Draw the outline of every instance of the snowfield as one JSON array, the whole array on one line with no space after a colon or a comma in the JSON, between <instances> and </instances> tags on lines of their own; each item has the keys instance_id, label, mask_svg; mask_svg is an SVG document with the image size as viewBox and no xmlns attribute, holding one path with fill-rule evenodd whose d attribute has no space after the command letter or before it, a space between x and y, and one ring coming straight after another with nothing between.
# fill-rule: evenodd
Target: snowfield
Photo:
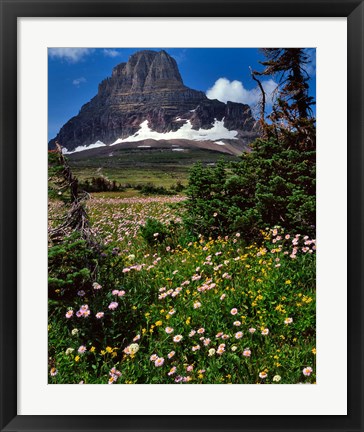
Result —
<instances>
[{"instance_id":1,"label":"snowfield","mask_svg":"<svg viewBox=\"0 0 364 432\"><path fill-rule=\"evenodd\" d=\"M162 133L151 130L148 124L148 120L143 121L140 125L140 129L135 134L123 139L119 138L109 146L111 146L128 142L136 142L149 139L158 140L164 140L183 139L195 141L215 141L216 144L221 145L226 145L220 139L237 139L238 132L234 130L229 131L224 125L224 118L219 122L216 118L211 129L202 129L194 130L189 119L177 131L173 131ZM75 147L77 148L69 152L65 147L62 152L65 154L70 154L105 146L107 145L99 140L93 144ZM141 148L146 148L151 146L137 146ZM178 121L184 120L179 117L175 119Z\"/></svg>"}]
</instances>

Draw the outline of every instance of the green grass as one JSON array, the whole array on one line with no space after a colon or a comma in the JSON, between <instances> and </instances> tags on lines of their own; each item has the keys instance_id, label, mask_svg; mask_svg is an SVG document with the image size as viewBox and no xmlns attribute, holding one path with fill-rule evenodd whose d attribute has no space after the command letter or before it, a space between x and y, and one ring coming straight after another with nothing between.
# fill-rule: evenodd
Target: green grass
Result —
<instances>
[{"instance_id":1,"label":"green grass","mask_svg":"<svg viewBox=\"0 0 364 432\"><path fill-rule=\"evenodd\" d=\"M142 150L127 150L115 152L113 157L97 157L82 159L69 158L69 163L75 176L82 181L103 175L109 180L122 184L140 185L148 183L169 188L179 181L186 186L190 168L195 162L200 161L205 164L216 163L219 159L232 160L236 160L236 156L224 155L221 153L197 149L186 152L175 152L158 149L144 149Z\"/></svg>"}]
</instances>

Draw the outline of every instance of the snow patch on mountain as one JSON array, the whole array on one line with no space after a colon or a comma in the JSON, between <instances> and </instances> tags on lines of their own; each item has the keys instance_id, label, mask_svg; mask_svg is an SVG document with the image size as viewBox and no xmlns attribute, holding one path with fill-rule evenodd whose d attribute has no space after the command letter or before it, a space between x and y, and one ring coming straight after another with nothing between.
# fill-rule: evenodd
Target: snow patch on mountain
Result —
<instances>
[{"instance_id":1,"label":"snow patch on mountain","mask_svg":"<svg viewBox=\"0 0 364 432\"><path fill-rule=\"evenodd\" d=\"M95 148L106 146L106 144L99 140L93 144L81 146L76 147L73 151L69 151L65 148L62 149L62 153L65 154L70 154L83 151L85 150L89 150Z\"/></svg>"},{"instance_id":2,"label":"snow patch on mountain","mask_svg":"<svg viewBox=\"0 0 364 432\"><path fill-rule=\"evenodd\" d=\"M234 130L228 130L224 125L224 118L219 122L216 118L211 129L202 129L194 130L190 121L190 119L176 131L173 131L162 133L151 130L148 124L148 120L143 121L140 125L140 129L133 135L123 139L120 138L110 145L114 145L127 142L133 142L150 139L159 140L185 139L189 140L200 141L210 140L213 141L221 139L237 139L238 132Z\"/></svg>"}]
</instances>

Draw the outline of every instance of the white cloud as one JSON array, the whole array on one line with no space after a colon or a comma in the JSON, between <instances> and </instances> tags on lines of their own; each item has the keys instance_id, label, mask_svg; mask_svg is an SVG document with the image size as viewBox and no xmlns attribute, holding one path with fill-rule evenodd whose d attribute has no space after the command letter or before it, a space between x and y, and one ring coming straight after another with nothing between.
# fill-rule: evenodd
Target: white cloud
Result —
<instances>
[{"instance_id":1,"label":"white cloud","mask_svg":"<svg viewBox=\"0 0 364 432\"><path fill-rule=\"evenodd\" d=\"M245 88L242 82L235 80L231 81L226 78L219 78L211 88L207 90L206 95L209 99L216 99L226 103L227 101L243 103L252 106L256 105L260 101L261 93L258 87L250 90ZM274 80L270 79L261 82L266 93L267 105L272 105L274 94L277 84Z\"/></svg>"},{"instance_id":2,"label":"white cloud","mask_svg":"<svg viewBox=\"0 0 364 432\"><path fill-rule=\"evenodd\" d=\"M77 87L81 86L79 85L86 82L87 81L86 78L82 77L75 79L72 81L72 84L76 86Z\"/></svg>"},{"instance_id":3,"label":"white cloud","mask_svg":"<svg viewBox=\"0 0 364 432\"><path fill-rule=\"evenodd\" d=\"M65 60L71 63L75 63L81 60L86 56L90 54L93 50L94 49L86 48L49 48L48 50L48 54L51 58Z\"/></svg>"},{"instance_id":4,"label":"white cloud","mask_svg":"<svg viewBox=\"0 0 364 432\"><path fill-rule=\"evenodd\" d=\"M110 57L114 58L120 56L121 56L121 52L117 50L113 49L105 49L104 48L103 53L106 57Z\"/></svg>"}]
</instances>

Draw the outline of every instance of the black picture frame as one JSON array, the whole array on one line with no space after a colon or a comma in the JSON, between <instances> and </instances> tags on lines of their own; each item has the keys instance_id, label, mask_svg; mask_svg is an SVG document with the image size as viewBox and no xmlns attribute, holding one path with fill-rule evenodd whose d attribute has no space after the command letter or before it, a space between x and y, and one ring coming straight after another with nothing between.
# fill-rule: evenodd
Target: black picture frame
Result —
<instances>
[{"instance_id":1,"label":"black picture frame","mask_svg":"<svg viewBox=\"0 0 364 432\"><path fill-rule=\"evenodd\" d=\"M127 0L75 0L71 1L35 0L0 0L1 55L0 162L0 235L1 241L0 254L1 360L0 431L137 431L159 430L164 431L224 430L265 431L363 431L363 309L363 231L362 227L363 205L363 143L364 9L363 1L341 0L208 0L157 0ZM246 17L347 17L348 33L348 262L348 414L344 416L290 416L288 411L286 416L219 416L180 416L174 419L169 416L41 416L17 415L17 201L17 17L85 17L85 10L88 17Z\"/></svg>"}]
</instances>

